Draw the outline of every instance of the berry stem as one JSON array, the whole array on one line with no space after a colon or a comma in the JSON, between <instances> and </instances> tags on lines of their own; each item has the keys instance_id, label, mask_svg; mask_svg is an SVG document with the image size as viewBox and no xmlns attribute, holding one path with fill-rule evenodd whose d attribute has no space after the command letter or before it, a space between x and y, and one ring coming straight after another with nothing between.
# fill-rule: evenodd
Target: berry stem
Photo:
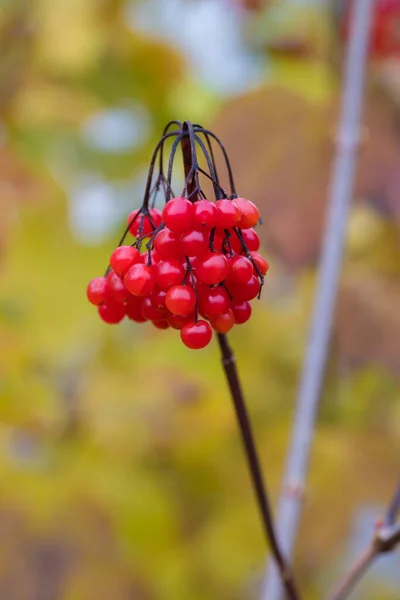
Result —
<instances>
[{"instance_id":1,"label":"berry stem","mask_svg":"<svg viewBox=\"0 0 400 600\"><path fill-rule=\"evenodd\" d=\"M291 568L285 559L280 549L274 527L272 511L266 487L264 482L259 459L237 369L235 357L225 334L216 334L222 355L222 362L239 425L253 485L259 506L267 541L279 572L283 586L289 600L301 600L296 588ZM187 179L190 172L197 169L197 160L192 150L195 142L193 131L201 132L188 121L183 123L182 131L187 134L180 138L182 151L185 176ZM217 140L226 158L232 191L235 193L232 173L225 150L218 140ZM190 194L196 187L196 182L192 179L188 183L188 193ZM206 135L215 136L206 130L200 131ZM215 172L209 172L215 181L217 178ZM208 137L207 142L211 146Z\"/></svg>"}]
</instances>

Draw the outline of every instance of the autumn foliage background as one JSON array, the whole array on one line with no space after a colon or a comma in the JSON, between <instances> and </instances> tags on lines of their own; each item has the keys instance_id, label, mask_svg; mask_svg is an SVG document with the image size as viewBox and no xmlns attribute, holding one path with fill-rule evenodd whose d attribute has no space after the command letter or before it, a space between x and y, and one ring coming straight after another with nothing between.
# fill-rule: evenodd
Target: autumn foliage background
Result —
<instances>
[{"instance_id":1,"label":"autumn foliage background","mask_svg":"<svg viewBox=\"0 0 400 600\"><path fill-rule=\"evenodd\" d=\"M258 230L271 266L262 298L250 322L231 334L272 496L277 497L307 334L333 154L343 48L330 5L301 6L286 2L233 2L222 0L60 0L22 0L0 2L0 514L0 598L6 600L170 600L241 599L254 597L267 553L216 345L196 354L185 349L175 334L129 323L109 328L99 321L84 296L88 279L103 272L129 211L141 204L146 163L165 123L174 118L197 121L214 130L224 142L231 157L239 192L259 205L265 224ZM395 58L370 64L356 191L348 227L347 244L327 373L295 567L308 599L317 598L370 537L372 525L391 496L399 473L400 273L400 148L399 137L400 65ZM382 558L353 597L374 600L394 599L400 584L398 556Z\"/></svg>"}]
</instances>

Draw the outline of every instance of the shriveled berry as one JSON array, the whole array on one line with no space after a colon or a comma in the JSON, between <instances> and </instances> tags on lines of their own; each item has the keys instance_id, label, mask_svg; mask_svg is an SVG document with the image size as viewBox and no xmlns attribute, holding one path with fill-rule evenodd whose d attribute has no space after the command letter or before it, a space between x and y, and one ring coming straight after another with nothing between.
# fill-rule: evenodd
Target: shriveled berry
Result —
<instances>
[{"instance_id":1,"label":"shriveled berry","mask_svg":"<svg viewBox=\"0 0 400 600\"><path fill-rule=\"evenodd\" d=\"M249 251L258 251L260 246L260 242L259 237L257 233L254 229L243 229L242 232L243 239Z\"/></svg>"},{"instance_id":2,"label":"shriveled berry","mask_svg":"<svg viewBox=\"0 0 400 600\"><path fill-rule=\"evenodd\" d=\"M184 277L185 269L182 263L176 260L171 259L167 259L159 262L157 266L157 282L160 288L167 290L173 286L177 285L181 283Z\"/></svg>"},{"instance_id":3,"label":"shriveled berry","mask_svg":"<svg viewBox=\"0 0 400 600\"><path fill-rule=\"evenodd\" d=\"M252 313L252 309L250 303L246 301L241 302L234 299L231 303L231 310L234 316L235 322L237 324L242 324L248 321Z\"/></svg>"},{"instance_id":4,"label":"shriveled berry","mask_svg":"<svg viewBox=\"0 0 400 600\"><path fill-rule=\"evenodd\" d=\"M249 260L243 256L234 256L229 259L229 272L227 276L227 281L234 283L246 283L250 279L253 274L253 265L250 260Z\"/></svg>"},{"instance_id":5,"label":"shriveled berry","mask_svg":"<svg viewBox=\"0 0 400 600\"><path fill-rule=\"evenodd\" d=\"M227 288L233 299L239 302L249 301L257 297L260 289L260 284L258 278L253 274L249 281L243 284L235 284L227 283Z\"/></svg>"},{"instance_id":6,"label":"shriveled berry","mask_svg":"<svg viewBox=\"0 0 400 600\"><path fill-rule=\"evenodd\" d=\"M168 292L166 298L166 306L172 314L184 316L188 315L195 309L196 301L196 296L194 290L190 287L182 285L178 285L171 288Z\"/></svg>"},{"instance_id":7,"label":"shriveled berry","mask_svg":"<svg viewBox=\"0 0 400 600\"><path fill-rule=\"evenodd\" d=\"M217 211L217 226L223 229L227 229L238 226L241 218L241 212L239 206L232 201L227 199L221 199L223 200L218 200L215 204Z\"/></svg>"},{"instance_id":8,"label":"shriveled berry","mask_svg":"<svg viewBox=\"0 0 400 600\"><path fill-rule=\"evenodd\" d=\"M180 242L180 251L183 256L196 257L201 257L209 252L209 235L204 231L191 229L181 234Z\"/></svg>"},{"instance_id":9,"label":"shriveled berry","mask_svg":"<svg viewBox=\"0 0 400 600\"><path fill-rule=\"evenodd\" d=\"M142 308L143 302L145 298L131 295L125 305L126 316L130 319L138 323L142 323L147 320L142 314Z\"/></svg>"},{"instance_id":10,"label":"shriveled berry","mask_svg":"<svg viewBox=\"0 0 400 600\"><path fill-rule=\"evenodd\" d=\"M106 298L107 283L105 277L96 277L90 281L87 287L87 297L90 303L97 306L104 302Z\"/></svg>"},{"instance_id":11,"label":"shriveled berry","mask_svg":"<svg viewBox=\"0 0 400 600\"><path fill-rule=\"evenodd\" d=\"M191 321L182 328L180 333L181 339L185 346L191 349L200 349L206 347L210 343L212 336L212 331L211 327L205 320L200 320L196 323Z\"/></svg>"},{"instance_id":12,"label":"shriveled berry","mask_svg":"<svg viewBox=\"0 0 400 600\"><path fill-rule=\"evenodd\" d=\"M125 308L123 304L113 303L102 303L98 308L98 312L101 319L105 322L109 324L116 324L122 321L125 316Z\"/></svg>"},{"instance_id":13,"label":"shriveled berry","mask_svg":"<svg viewBox=\"0 0 400 600\"><path fill-rule=\"evenodd\" d=\"M235 323L235 319L232 310L229 310L216 318L210 321L212 327L216 332L224 334L228 333Z\"/></svg>"},{"instance_id":14,"label":"shriveled berry","mask_svg":"<svg viewBox=\"0 0 400 600\"><path fill-rule=\"evenodd\" d=\"M106 303L109 298L114 302L123 303L129 299L130 294L120 277L115 273L115 272L111 271L107 276L107 290L106 294L107 296Z\"/></svg>"},{"instance_id":15,"label":"shriveled berry","mask_svg":"<svg viewBox=\"0 0 400 600\"><path fill-rule=\"evenodd\" d=\"M238 206L241 211L241 217L240 221L237 226L242 229L252 228L258 223L259 219L259 213L258 209L255 204L248 200L244 198L235 198L233 202Z\"/></svg>"},{"instance_id":16,"label":"shriveled berry","mask_svg":"<svg viewBox=\"0 0 400 600\"><path fill-rule=\"evenodd\" d=\"M216 252L209 252L206 256L199 261L196 270L196 275L200 281L206 284L216 284L222 282L226 277L229 271L228 259L222 253Z\"/></svg>"},{"instance_id":17,"label":"shriveled berry","mask_svg":"<svg viewBox=\"0 0 400 600\"><path fill-rule=\"evenodd\" d=\"M257 252L253 251L251 254L252 258L257 266L259 271L262 275L266 275L269 269L269 265L262 255ZM254 269L255 273L258 274L256 270Z\"/></svg>"},{"instance_id":18,"label":"shriveled berry","mask_svg":"<svg viewBox=\"0 0 400 600\"><path fill-rule=\"evenodd\" d=\"M210 319L216 318L227 311L229 307L229 296L223 287L218 287L214 288L208 288L199 294L199 312Z\"/></svg>"},{"instance_id":19,"label":"shriveled berry","mask_svg":"<svg viewBox=\"0 0 400 600\"><path fill-rule=\"evenodd\" d=\"M179 234L173 232L167 228L165 228L158 232L154 240L154 248L157 253L161 259L176 259L180 258Z\"/></svg>"},{"instance_id":20,"label":"shriveled berry","mask_svg":"<svg viewBox=\"0 0 400 600\"><path fill-rule=\"evenodd\" d=\"M208 200L203 199L198 201L194 203L193 208L193 227L200 227L210 229L216 226L217 220L217 211L216 207L214 203Z\"/></svg>"},{"instance_id":21,"label":"shriveled berry","mask_svg":"<svg viewBox=\"0 0 400 600\"><path fill-rule=\"evenodd\" d=\"M156 267L144 265L139 263L133 265L126 274L124 280L124 284L130 293L136 296L145 296L153 292L156 282Z\"/></svg>"},{"instance_id":22,"label":"shriveled berry","mask_svg":"<svg viewBox=\"0 0 400 600\"><path fill-rule=\"evenodd\" d=\"M110 265L115 273L119 275L124 275L131 266L135 263L139 261L140 255L139 251L135 248L131 246L120 246L113 251L110 258Z\"/></svg>"},{"instance_id":23,"label":"shriveled berry","mask_svg":"<svg viewBox=\"0 0 400 600\"><path fill-rule=\"evenodd\" d=\"M193 224L193 204L188 199L181 197L176 197L167 202L163 210L162 217L166 226L172 231L177 232L182 232L190 228Z\"/></svg>"}]
</instances>

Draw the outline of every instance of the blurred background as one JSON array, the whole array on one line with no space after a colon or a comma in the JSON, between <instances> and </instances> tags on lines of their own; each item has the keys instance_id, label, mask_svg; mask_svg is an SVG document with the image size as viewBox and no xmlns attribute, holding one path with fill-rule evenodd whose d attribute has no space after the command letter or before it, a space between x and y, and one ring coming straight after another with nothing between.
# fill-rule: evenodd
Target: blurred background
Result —
<instances>
[{"instance_id":1,"label":"blurred background","mask_svg":"<svg viewBox=\"0 0 400 600\"><path fill-rule=\"evenodd\" d=\"M84 296L88 280L103 272L129 212L141 203L148 159L164 125L171 119L189 119L213 129L224 142L231 157L239 192L259 204L264 222L259 231L271 270L252 320L229 336L235 347L268 482L275 500L278 494L312 303L334 145L343 52L346 38L346 8L344 2L230 0L0 0L0 396L0 600L236 600L255 598L267 553L216 344L201 352L188 352L175 333L125 322L119 327L104 326ZM319 598L369 539L374 522L391 498L399 474L400 430L400 117L400 2L377 1L368 71L363 134L329 361L296 560L296 570L308 599ZM382 558L353 597L382 600L398 598L400 575L398 555Z\"/></svg>"}]
</instances>

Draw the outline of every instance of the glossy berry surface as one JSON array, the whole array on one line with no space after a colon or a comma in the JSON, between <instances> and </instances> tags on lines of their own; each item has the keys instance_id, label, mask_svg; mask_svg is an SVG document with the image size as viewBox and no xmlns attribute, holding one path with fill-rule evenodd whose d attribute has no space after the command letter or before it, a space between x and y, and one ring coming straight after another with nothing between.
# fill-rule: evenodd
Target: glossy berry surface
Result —
<instances>
[{"instance_id":1,"label":"glossy berry surface","mask_svg":"<svg viewBox=\"0 0 400 600\"><path fill-rule=\"evenodd\" d=\"M179 239L179 234L176 233L167 228L165 228L156 235L154 242L154 248L157 253L161 259L177 259L181 256L180 249Z\"/></svg>"},{"instance_id":2,"label":"glossy berry surface","mask_svg":"<svg viewBox=\"0 0 400 600\"><path fill-rule=\"evenodd\" d=\"M181 197L177 197L171 199L165 206L163 210L162 217L166 226L172 231L180 233L190 228L193 224L193 204L188 199Z\"/></svg>"},{"instance_id":3,"label":"glossy berry surface","mask_svg":"<svg viewBox=\"0 0 400 600\"><path fill-rule=\"evenodd\" d=\"M241 231L243 239L243 240L247 247L249 251L258 251L260 247L260 241L259 237L257 233L254 229L245 229Z\"/></svg>"},{"instance_id":4,"label":"glossy berry surface","mask_svg":"<svg viewBox=\"0 0 400 600\"><path fill-rule=\"evenodd\" d=\"M158 209L150 208L148 215L142 214L139 209L132 211L128 217L127 224L129 224L133 221L129 228L130 233L135 237L141 237L146 236L150 234L161 224L162 220L162 214Z\"/></svg>"},{"instance_id":5,"label":"glossy berry surface","mask_svg":"<svg viewBox=\"0 0 400 600\"><path fill-rule=\"evenodd\" d=\"M199 307L200 312L208 318L216 318L227 311L230 303L228 294L223 287L218 287L214 288L207 288L206 291L200 294Z\"/></svg>"},{"instance_id":6,"label":"glossy berry surface","mask_svg":"<svg viewBox=\"0 0 400 600\"><path fill-rule=\"evenodd\" d=\"M87 287L87 297L90 303L97 306L104 302L106 298L107 282L105 277L96 277L90 281Z\"/></svg>"},{"instance_id":7,"label":"glossy berry surface","mask_svg":"<svg viewBox=\"0 0 400 600\"><path fill-rule=\"evenodd\" d=\"M251 256L258 270L262 275L266 275L269 269L269 265L268 263L262 255L257 252L252 251L254 252L251 252ZM254 269L255 274L258 274L256 269Z\"/></svg>"},{"instance_id":8,"label":"glossy berry surface","mask_svg":"<svg viewBox=\"0 0 400 600\"><path fill-rule=\"evenodd\" d=\"M210 343L212 336L212 330L210 325L205 321L199 320L197 324L194 321L187 324L181 329L180 333L181 339L185 346L191 349L201 349L205 347Z\"/></svg>"},{"instance_id":9,"label":"glossy berry surface","mask_svg":"<svg viewBox=\"0 0 400 600\"><path fill-rule=\"evenodd\" d=\"M216 226L217 222L217 209L214 203L210 201L206 200L200 200L195 202L193 206L193 227L197 228L201 228L210 229Z\"/></svg>"},{"instance_id":10,"label":"glossy berry surface","mask_svg":"<svg viewBox=\"0 0 400 600\"><path fill-rule=\"evenodd\" d=\"M160 261L157 265L156 269L157 275L157 283L161 289L167 290L171 287L182 283L185 273L185 269L182 263L176 260L167 259Z\"/></svg>"},{"instance_id":11,"label":"glossy berry surface","mask_svg":"<svg viewBox=\"0 0 400 600\"><path fill-rule=\"evenodd\" d=\"M236 324L242 324L248 321L251 316L252 310L250 302L246 301L241 302L234 300L231 303L231 310L233 314Z\"/></svg>"},{"instance_id":12,"label":"glossy berry surface","mask_svg":"<svg viewBox=\"0 0 400 600\"><path fill-rule=\"evenodd\" d=\"M225 334L229 332L235 324L235 320L233 312L229 309L228 311L222 314L216 318L211 320L211 325L214 330L219 333Z\"/></svg>"},{"instance_id":13,"label":"glossy berry surface","mask_svg":"<svg viewBox=\"0 0 400 600\"><path fill-rule=\"evenodd\" d=\"M156 276L155 267L151 266L147 266L140 263L134 265L129 269L124 278L124 282L125 286L132 295L139 296L145 296L151 293L154 289L156 282Z\"/></svg>"},{"instance_id":14,"label":"glossy berry surface","mask_svg":"<svg viewBox=\"0 0 400 600\"><path fill-rule=\"evenodd\" d=\"M165 302L166 306L170 312L176 315L183 316L189 315L195 308L196 302L196 296L194 290L187 286L180 285L171 288L167 293Z\"/></svg>"},{"instance_id":15,"label":"glossy berry surface","mask_svg":"<svg viewBox=\"0 0 400 600\"><path fill-rule=\"evenodd\" d=\"M244 198L235 198L233 202L238 206L241 212L241 218L237 226L242 229L246 229L254 227L258 222L260 217L258 209L255 204L248 200Z\"/></svg>"},{"instance_id":16,"label":"glossy berry surface","mask_svg":"<svg viewBox=\"0 0 400 600\"><path fill-rule=\"evenodd\" d=\"M180 250L182 255L192 257L201 257L209 252L209 236L205 231L190 229L182 234L180 240Z\"/></svg>"},{"instance_id":17,"label":"glossy berry surface","mask_svg":"<svg viewBox=\"0 0 400 600\"><path fill-rule=\"evenodd\" d=\"M245 283L250 279L253 274L253 266L252 262L243 256L233 256L229 261L229 271L227 277L227 281L238 284Z\"/></svg>"},{"instance_id":18,"label":"glossy berry surface","mask_svg":"<svg viewBox=\"0 0 400 600\"><path fill-rule=\"evenodd\" d=\"M144 297L131 296L125 304L125 308L126 316L133 321L139 323L143 323L147 320L142 314L142 308Z\"/></svg>"},{"instance_id":19,"label":"glossy berry surface","mask_svg":"<svg viewBox=\"0 0 400 600\"><path fill-rule=\"evenodd\" d=\"M133 264L139 261L140 255L139 251L135 247L129 246L120 246L113 251L110 258L110 265L114 272L120 275L124 275Z\"/></svg>"},{"instance_id":20,"label":"glossy berry surface","mask_svg":"<svg viewBox=\"0 0 400 600\"><path fill-rule=\"evenodd\" d=\"M118 303L122 303L126 302L129 298L130 294L120 277L112 271L107 275L107 293L106 303L108 299L109 299Z\"/></svg>"},{"instance_id":21,"label":"glossy berry surface","mask_svg":"<svg viewBox=\"0 0 400 600\"><path fill-rule=\"evenodd\" d=\"M125 308L123 304L111 304L102 303L98 308L98 312L100 317L105 323L112 324L116 324L122 321L125 316Z\"/></svg>"},{"instance_id":22,"label":"glossy berry surface","mask_svg":"<svg viewBox=\"0 0 400 600\"><path fill-rule=\"evenodd\" d=\"M209 252L204 258L200 260L196 268L196 275L200 281L206 284L216 284L222 282L226 277L229 271L229 266L227 258L224 254L217 252Z\"/></svg>"},{"instance_id":23,"label":"glossy berry surface","mask_svg":"<svg viewBox=\"0 0 400 600\"><path fill-rule=\"evenodd\" d=\"M238 226L241 218L241 211L238 205L232 201L227 199L221 199L223 200L218 200L215 204L217 211L217 226L222 229L229 229Z\"/></svg>"}]
</instances>

